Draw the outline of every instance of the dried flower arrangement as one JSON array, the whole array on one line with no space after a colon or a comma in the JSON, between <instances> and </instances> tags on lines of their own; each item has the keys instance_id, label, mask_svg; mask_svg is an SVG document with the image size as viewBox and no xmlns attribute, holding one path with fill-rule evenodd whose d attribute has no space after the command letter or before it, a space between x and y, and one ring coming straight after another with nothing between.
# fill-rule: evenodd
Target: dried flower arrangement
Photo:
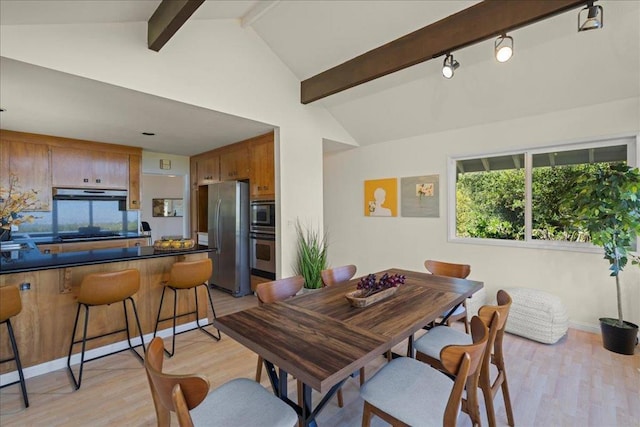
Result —
<instances>
[{"instance_id":1,"label":"dried flower arrangement","mask_svg":"<svg viewBox=\"0 0 640 427\"><path fill-rule=\"evenodd\" d=\"M25 215L23 212L37 209L37 192L33 190L21 192L18 177L14 174L10 174L8 188L0 186L0 236L10 235L11 226L18 226L23 223L27 222L31 223L37 218L32 215Z\"/></svg>"}]
</instances>

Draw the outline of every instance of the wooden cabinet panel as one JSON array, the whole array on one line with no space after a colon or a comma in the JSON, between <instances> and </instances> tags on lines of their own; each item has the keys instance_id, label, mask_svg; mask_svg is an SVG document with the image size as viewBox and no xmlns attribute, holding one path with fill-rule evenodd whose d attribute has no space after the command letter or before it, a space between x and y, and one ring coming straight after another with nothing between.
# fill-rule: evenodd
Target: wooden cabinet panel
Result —
<instances>
[{"instance_id":1,"label":"wooden cabinet panel","mask_svg":"<svg viewBox=\"0 0 640 427\"><path fill-rule=\"evenodd\" d=\"M102 249L119 248L126 248L140 246L148 246L148 238L134 238L132 239L124 239L104 240L84 242L75 242L46 244L38 244L37 246L41 253L46 254L52 254L74 252Z\"/></svg>"},{"instance_id":2,"label":"wooden cabinet panel","mask_svg":"<svg viewBox=\"0 0 640 427\"><path fill-rule=\"evenodd\" d=\"M231 180L249 179L249 149L247 144L239 144L233 148L230 148L221 153L220 158L220 177L222 181Z\"/></svg>"},{"instance_id":3,"label":"wooden cabinet panel","mask_svg":"<svg viewBox=\"0 0 640 427\"><path fill-rule=\"evenodd\" d=\"M250 199L275 199L275 189L274 144L273 133L261 137L253 140L251 144L250 187Z\"/></svg>"},{"instance_id":4,"label":"wooden cabinet panel","mask_svg":"<svg viewBox=\"0 0 640 427\"><path fill-rule=\"evenodd\" d=\"M109 152L91 152L95 186L106 188L115 189L127 189L129 184L129 156L125 154Z\"/></svg>"},{"instance_id":5,"label":"wooden cabinet panel","mask_svg":"<svg viewBox=\"0 0 640 427\"><path fill-rule=\"evenodd\" d=\"M129 182L128 170L129 166L129 157L125 154L110 152L102 152L62 147L52 147L52 183L54 187L63 187L67 186L76 187L121 189L127 189Z\"/></svg>"},{"instance_id":6,"label":"wooden cabinet panel","mask_svg":"<svg viewBox=\"0 0 640 427\"><path fill-rule=\"evenodd\" d=\"M49 146L42 144L35 144L16 141L3 140L0 141L0 155L2 158L2 172L0 172L0 183L3 187L7 188L9 184L9 179L10 173L18 177L19 191L25 191L34 190L37 194L37 205L35 210L43 211L47 211L51 210L51 182L49 152Z\"/></svg>"},{"instance_id":7,"label":"wooden cabinet panel","mask_svg":"<svg viewBox=\"0 0 640 427\"><path fill-rule=\"evenodd\" d=\"M210 156L196 160L197 185L206 185L218 182L220 181L220 156L214 155Z\"/></svg>"},{"instance_id":8,"label":"wooden cabinet panel","mask_svg":"<svg viewBox=\"0 0 640 427\"><path fill-rule=\"evenodd\" d=\"M129 178L128 205L128 209L133 210L141 209L141 166L142 160L140 155L129 155L129 166L128 174Z\"/></svg>"}]
</instances>

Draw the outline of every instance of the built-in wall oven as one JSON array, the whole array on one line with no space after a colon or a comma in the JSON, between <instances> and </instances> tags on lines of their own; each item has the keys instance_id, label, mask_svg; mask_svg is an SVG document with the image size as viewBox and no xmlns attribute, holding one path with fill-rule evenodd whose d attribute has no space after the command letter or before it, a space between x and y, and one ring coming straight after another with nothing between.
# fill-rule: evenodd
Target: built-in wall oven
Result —
<instances>
[{"instance_id":1,"label":"built-in wall oven","mask_svg":"<svg viewBox=\"0 0 640 427\"><path fill-rule=\"evenodd\" d=\"M249 238L250 240L250 260L251 274L273 280L275 279L276 265L275 240L275 202L271 200L251 201L251 218Z\"/></svg>"}]
</instances>

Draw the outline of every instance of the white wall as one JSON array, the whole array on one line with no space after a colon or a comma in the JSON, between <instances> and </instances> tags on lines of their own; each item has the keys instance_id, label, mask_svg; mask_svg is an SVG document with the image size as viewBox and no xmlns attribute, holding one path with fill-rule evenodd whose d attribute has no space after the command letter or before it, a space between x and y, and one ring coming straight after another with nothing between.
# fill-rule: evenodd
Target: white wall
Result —
<instances>
[{"instance_id":1,"label":"white wall","mask_svg":"<svg viewBox=\"0 0 640 427\"><path fill-rule=\"evenodd\" d=\"M622 134L637 134L640 130L640 98L633 98L606 104L403 139L326 155L324 161L324 222L330 243L328 254L331 265L355 263L360 274L378 271L391 266L423 271L423 261L428 258L468 263L473 267L470 278L484 281L488 296L494 296L499 288L516 286L538 288L560 296L564 302L574 325L590 327L597 325L599 316L616 317L615 281L608 276L608 264L600 254L455 243L447 241L447 161L450 156L468 155L519 148L534 147ZM377 218L363 216L363 180L392 177L405 177L431 174L440 174L440 218ZM625 297L625 319L636 323L640 322L640 268L629 266L622 275Z\"/></svg>"},{"instance_id":2,"label":"white wall","mask_svg":"<svg viewBox=\"0 0 640 427\"><path fill-rule=\"evenodd\" d=\"M295 229L291 226L297 217L312 218L322 226L322 138L340 142L353 143L352 139L323 107L302 105L299 101L300 82L255 33L251 28L242 29L236 20L193 20L183 27L158 54L146 48L146 22L97 24L0 26L0 50L3 56L116 85L271 124L279 127L276 151L279 170L276 181L279 202L278 271L282 277L292 273L291 265L295 255Z\"/></svg>"},{"instance_id":3,"label":"white wall","mask_svg":"<svg viewBox=\"0 0 640 427\"><path fill-rule=\"evenodd\" d=\"M153 175L146 174L142 177L143 188L141 210L141 221L145 221L149 223L152 231L152 241L156 240L164 236L171 235L188 236L189 234L185 234L185 223L188 216L178 217L152 217L152 199L157 198L174 198L178 199L183 198L184 186L185 177L179 176ZM189 214L185 208L185 215Z\"/></svg>"}]
</instances>

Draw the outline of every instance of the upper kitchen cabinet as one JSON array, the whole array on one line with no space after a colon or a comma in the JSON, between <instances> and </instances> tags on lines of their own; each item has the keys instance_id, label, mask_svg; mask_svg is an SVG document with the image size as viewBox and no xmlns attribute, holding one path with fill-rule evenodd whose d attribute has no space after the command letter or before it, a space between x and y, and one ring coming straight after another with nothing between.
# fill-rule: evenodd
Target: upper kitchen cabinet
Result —
<instances>
[{"instance_id":1,"label":"upper kitchen cabinet","mask_svg":"<svg viewBox=\"0 0 640 427\"><path fill-rule=\"evenodd\" d=\"M19 133L2 131L0 141L0 186L8 188L10 181L10 175L15 175L18 179L19 191L27 191L32 190L37 193L36 210L41 211L51 211L51 183L49 149L48 145L29 143L18 140Z\"/></svg>"},{"instance_id":2,"label":"upper kitchen cabinet","mask_svg":"<svg viewBox=\"0 0 640 427\"><path fill-rule=\"evenodd\" d=\"M128 210L136 210L141 208L141 179L142 159L142 155L129 155L129 168L128 172L129 180L128 203Z\"/></svg>"},{"instance_id":3,"label":"upper kitchen cabinet","mask_svg":"<svg viewBox=\"0 0 640 427\"><path fill-rule=\"evenodd\" d=\"M224 148L221 152L220 157L220 177L222 181L233 180L238 180L249 179L250 172L249 169L249 146L245 143L237 143Z\"/></svg>"},{"instance_id":4,"label":"upper kitchen cabinet","mask_svg":"<svg viewBox=\"0 0 640 427\"><path fill-rule=\"evenodd\" d=\"M194 160L197 179L197 185L206 185L218 182L220 181L220 157L217 155L208 155Z\"/></svg>"},{"instance_id":5,"label":"upper kitchen cabinet","mask_svg":"<svg viewBox=\"0 0 640 427\"><path fill-rule=\"evenodd\" d=\"M54 187L102 188L115 189L128 189L129 183L129 158L128 154L105 151L96 151L85 149L53 146L52 151L52 183Z\"/></svg>"},{"instance_id":6,"label":"upper kitchen cabinet","mask_svg":"<svg viewBox=\"0 0 640 427\"><path fill-rule=\"evenodd\" d=\"M274 137L274 133L269 133L250 140L250 161L251 159L250 167L251 171L250 182L250 199L275 199Z\"/></svg>"}]
</instances>

